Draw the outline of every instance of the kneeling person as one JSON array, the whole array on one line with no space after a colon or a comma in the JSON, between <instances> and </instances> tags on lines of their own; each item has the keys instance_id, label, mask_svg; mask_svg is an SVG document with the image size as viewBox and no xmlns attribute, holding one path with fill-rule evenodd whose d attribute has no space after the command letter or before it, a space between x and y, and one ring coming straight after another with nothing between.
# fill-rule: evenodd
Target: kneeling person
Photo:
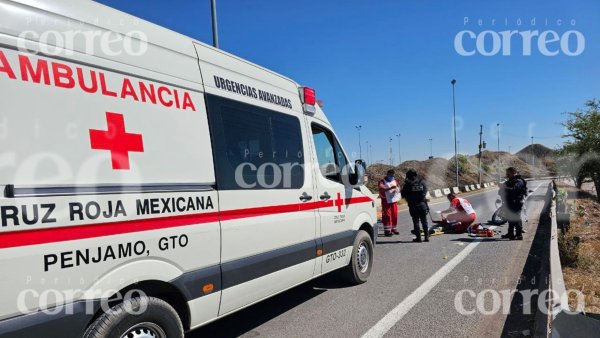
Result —
<instances>
[{"instance_id":1,"label":"kneeling person","mask_svg":"<svg viewBox=\"0 0 600 338\"><path fill-rule=\"evenodd\" d=\"M474 223L476 219L476 213L470 202L464 198L457 197L454 193L449 193L447 197L451 204L449 208L441 212L442 218L448 221L449 222L460 222L460 224L453 226L452 230L459 232L463 232L467 230Z\"/></svg>"}]
</instances>

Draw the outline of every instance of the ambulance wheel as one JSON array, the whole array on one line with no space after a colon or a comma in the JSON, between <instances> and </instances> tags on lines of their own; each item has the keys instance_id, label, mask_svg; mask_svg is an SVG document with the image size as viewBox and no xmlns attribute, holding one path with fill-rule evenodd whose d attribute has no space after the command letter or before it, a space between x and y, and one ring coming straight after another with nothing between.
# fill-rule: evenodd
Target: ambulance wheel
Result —
<instances>
[{"instance_id":1,"label":"ambulance wheel","mask_svg":"<svg viewBox=\"0 0 600 338\"><path fill-rule=\"evenodd\" d=\"M157 298L144 296L129 299L111 308L92 323L83 336L85 338L184 338L184 331L181 321L177 313L169 304L162 300Z\"/></svg>"},{"instance_id":2,"label":"ambulance wheel","mask_svg":"<svg viewBox=\"0 0 600 338\"><path fill-rule=\"evenodd\" d=\"M368 233L362 230L359 230L355 238L350 263L343 271L343 278L351 284L361 284L367 281L367 280L370 275L373 263L373 244L371 238Z\"/></svg>"}]
</instances>

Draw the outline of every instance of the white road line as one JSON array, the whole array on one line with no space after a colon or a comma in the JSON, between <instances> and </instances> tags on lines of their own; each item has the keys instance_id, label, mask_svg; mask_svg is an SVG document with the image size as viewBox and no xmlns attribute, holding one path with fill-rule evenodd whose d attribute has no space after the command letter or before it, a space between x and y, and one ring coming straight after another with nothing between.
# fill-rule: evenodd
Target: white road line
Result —
<instances>
[{"instance_id":1,"label":"white road line","mask_svg":"<svg viewBox=\"0 0 600 338\"><path fill-rule=\"evenodd\" d=\"M481 242L482 238L476 237L473 242L468 245L453 258L435 273L418 288L387 314L367 332L361 337L366 338L382 337L420 301L447 275L471 253L477 246ZM493 229L497 227L489 227Z\"/></svg>"},{"instance_id":2,"label":"white road line","mask_svg":"<svg viewBox=\"0 0 600 338\"><path fill-rule=\"evenodd\" d=\"M531 197L539 187L540 187L545 183L542 183L540 184L527 196L525 200L529 199L529 197Z\"/></svg>"},{"instance_id":3,"label":"white road line","mask_svg":"<svg viewBox=\"0 0 600 338\"><path fill-rule=\"evenodd\" d=\"M439 283L475 249L481 242L482 238L478 237L453 258L436 272L419 287L408 296L362 336L362 338L369 338L382 337L399 321L416 305ZM532 195L543 183L536 187L528 197ZM493 226L489 229L494 229L497 227Z\"/></svg>"}]
</instances>

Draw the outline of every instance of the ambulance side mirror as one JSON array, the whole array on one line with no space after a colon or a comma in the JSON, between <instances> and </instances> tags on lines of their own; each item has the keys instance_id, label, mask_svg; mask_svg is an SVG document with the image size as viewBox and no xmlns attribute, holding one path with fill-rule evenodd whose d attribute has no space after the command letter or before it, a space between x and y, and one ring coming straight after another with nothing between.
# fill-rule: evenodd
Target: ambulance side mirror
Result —
<instances>
[{"instance_id":1,"label":"ambulance side mirror","mask_svg":"<svg viewBox=\"0 0 600 338\"><path fill-rule=\"evenodd\" d=\"M349 174L349 181L350 185L355 186L359 186L364 185L364 177L366 174L366 164L364 160L359 159L355 161L354 169L352 173Z\"/></svg>"}]
</instances>

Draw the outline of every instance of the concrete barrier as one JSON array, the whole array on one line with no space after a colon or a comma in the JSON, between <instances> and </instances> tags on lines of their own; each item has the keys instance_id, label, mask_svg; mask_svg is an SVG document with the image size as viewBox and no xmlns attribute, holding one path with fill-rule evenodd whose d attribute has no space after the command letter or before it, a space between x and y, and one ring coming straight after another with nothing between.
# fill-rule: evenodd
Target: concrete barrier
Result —
<instances>
[{"instance_id":1,"label":"concrete barrier","mask_svg":"<svg viewBox=\"0 0 600 338\"><path fill-rule=\"evenodd\" d=\"M489 184L488 183L484 183L483 186L484 188L488 188L489 186Z\"/></svg>"},{"instance_id":2,"label":"concrete barrier","mask_svg":"<svg viewBox=\"0 0 600 338\"><path fill-rule=\"evenodd\" d=\"M476 190L476 189L475 185L470 185L470 189L472 190Z\"/></svg>"},{"instance_id":3,"label":"concrete barrier","mask_svg":"<svg viewBox=\"0 0 600 338\"><path fill-rule=\"evenodd\" d=\"M443 190L443 194L446 195L447 195L451 192L450 188L444 188Z\"/></svg>"},{"instance_id":4,"label":"concrete barrier","mask_svg":"<svg viewBox=\"0 0 600 338\"><path fill-rule=\"evenodd\" d=\"M431 199L431 195L429 191L426 193L426 198L429 199Z\"/></svg>"},{"instance_id":5,"label":"concrete barrier","mask_svg":"<svg viewBox=\"0 0 600 338\"><path fill-rule=\"evenodd\" d=\"M452 192L456 194L460 193L460 189L457 187L453 187L452 190Z\"/></svg>"},{"instance_id":6,"label":"concrete barrier","mask_svg":"<svg viewBox=\"0 0 600 338\"><path fill-rule=\"evenodd\" d=\"M465 185L464 187L464 191L467 192L469 192L471 190L469 185Z\"/></svg>"},{"instance_id":7,"label":"concrete barrier","mask_svg":"<svg viewBox=\"0 0 600 338\"><path fill-rule=\"evenodd\" d=\"M477 189L481 189L481 185L480 184L476 184L476 187Z\"/></svg>"},{"instance_id":8,"label":"concrete barrier","mask_svg":"<svg viewBox=\"0 0 600 338\"><path fill-rule=\"evenodd\" d=\"M443 195L441 190L439 189L435 189L437 190L433 190L433 195L435 198L442 197Z\"/></svg>"}]
</instances>

